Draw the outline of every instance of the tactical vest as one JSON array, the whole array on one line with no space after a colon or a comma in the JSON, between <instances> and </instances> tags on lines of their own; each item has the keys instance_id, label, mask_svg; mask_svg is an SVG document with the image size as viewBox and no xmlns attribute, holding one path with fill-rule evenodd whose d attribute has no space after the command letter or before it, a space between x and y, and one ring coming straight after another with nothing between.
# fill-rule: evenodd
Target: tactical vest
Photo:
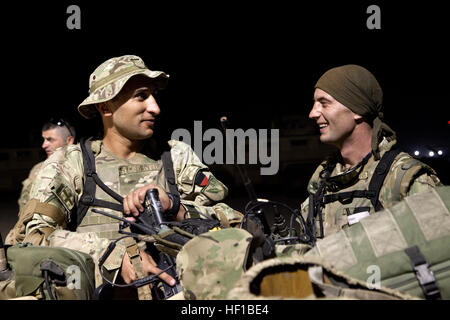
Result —
<instances>
[{"instance_id":1,"label":"tactical vest","mask_svg":"<svg viewBox=\"0 0 450 320\"><path fill-rule=\"evenodd\" d=\"M342 203L350 203L356 198L368 199L371 202L365 201L366 206L355 207L352 212L348 212L349 220L351 215L361 215L361 211L369 213L371 209L377 211L382 210L383 206L379 200L379 194L386 176L395 158L400 152L398 148L393 148L385 153L379 162L374 171L367 189L360 190L356 189L328 194L325 194L327 188L326 183L327 180L336 166L336 162L328 163L326 167L320 174L322 178L316 193L309 196L309 208L307 222L311 229L313 234L317 234L316 227L316 220L319 219L319 239L324 237L322 210L327 204L338 201ZM338 190L338 186L331 185L327 187L332 190ZM363 166L365 166L370 154L363 160Z\"/></svg>"},{"instance_id":2,"label":"tactical vest","mask_svg":"<svg viewBox=\"0 0 450 320\"><path fill-rule=\"evenodd\" d=\"M164 151L161 157L161 161L155 161L149 158L145 158L143 163L138 163L134 164L126 163L112 166L108 168L108 158L97 156L97 164L101 163L103 167L111 170L96 171L96 161L92 149L92 138L80 140L84 170L84 185L83 192L78 204L76 214L72 217L67 229L72 231L83 232L95 232L102 238L115 239L119 237L119 223L113 219L93 212L89 210L92 207L100 207L112 214L117 215L123 212L123 197L118 193L127 194L137 186L158 182L161 184L164 181L167 185L174 203L174 207L179 204L180 196L176 184L172 161L170 151Z\"/></svg>"},{"instance_id":3,"label":"tactical vest","mask_svg":"<svg viewBox=\"0 0 450 320\"><path fill-rule=\"evenodd\" d=\"M309 196L309 202L307 222L312 234L320 238L336 232L357 222L368 215L380 210L384 209L383 205L380 200L381 196L380 194L386 179L395 160L401 151L395 146L384 153L382 157L378 163L370 160L363 168L358 177L358 181L349 186L339 187L335 187L325 184L326 180L334 169L337 162L329 163L321 173L321 177L317 191ZM400 188L404 188L404 181L411 182L419 171L423 170L434 174L433 170L424 164L414 158L410 158L404 165L397 169L395 180L395 184L390 192L390 199L394 204L402 199Z\"/></svg>"}]
</instances>

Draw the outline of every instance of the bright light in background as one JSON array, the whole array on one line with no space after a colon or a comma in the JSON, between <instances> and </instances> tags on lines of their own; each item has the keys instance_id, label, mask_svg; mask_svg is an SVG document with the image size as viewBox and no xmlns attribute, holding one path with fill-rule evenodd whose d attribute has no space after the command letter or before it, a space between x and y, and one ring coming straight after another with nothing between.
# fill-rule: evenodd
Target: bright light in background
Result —
<instances>
[{"instance_id":1,"label":"bright light in background","mask_svg":"<svg viewBox=\"0 0 450 320\"><path fill-rule=\"evenodd\" d=\"M443 153L443 151L441 150L439 150L437 151L438 155L442 155Z\"/></svg>"},{"instance_id":2,"label":"bright light in background","mask_svg":"<svg viewBox=\"0 0 450 320\"><path fill-rule=\"evenodd\" d=\"M432 157L436 154L432 151L430 151L429 154L430 157Z\"/></svg>"},{"instance_id":3,"label":"bright light in background","mask_svg":"<svg viewBox=\"0 0 450 320\"><path fill-rule=\"evenodd\" d=\"M414 150L414 155L417 156L421 155L420 154L420 152L416 150L415 152Z\"/></svg>"}]
</instances>

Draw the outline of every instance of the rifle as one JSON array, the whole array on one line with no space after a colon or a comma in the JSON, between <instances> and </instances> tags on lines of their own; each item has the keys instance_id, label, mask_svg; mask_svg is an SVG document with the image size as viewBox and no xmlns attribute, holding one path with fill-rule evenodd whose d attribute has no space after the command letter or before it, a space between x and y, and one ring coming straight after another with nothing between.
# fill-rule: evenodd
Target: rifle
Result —
<instances>
[{"instance_id":1,"label":"rifle","mask_svg":"<svg viewBox=\"0 0 450 320\"><path fill-rule=\"evenodd\" d=\"M287 244L304 243L311 244L311 236L303 217L299 214L298 210L294 210L282 203L265 199L257 198L255 190L244 166L236 163L237 170L246 189L250 199L245 208L245 215L241 222L241 228L244 228L244 223L253 221L260 229L264 234L265 238L262 247L263 257L268 258L273 256L273 250L275 242L283 242ZM270 227L266 214L262 208L267 206L271 206L274 212L273 219L274 220L273 227ZM291 213L291 217L290 226L288 227L285 217L278 210L279 207L283 207ZM225 135L229 124L227 117L223 116L220 120L223 131ZM295 216L299 222L303 231L298 236L293 224ZM227 139L227 147L232 150ZM245 228L249 230L247 225Z\"/></svg>"},{"instance_id":2,"label":"rifle","mask_svg":"<svg viewBox=\"0 0 450 320\"><path fill-rule=\"evenodd\" d=\"M101 275L108 285L112 287L133 287L137 288L152 283L152 296L158 300L163 300L167 299L181 291L181 287L176 268L175 258L164 252L149 249L150 245L161 239L161 235L167 234L170 229L167 225L170 224L170 217L165 216L159 197L158 189L149 189L146 193L144 203L144 212L137 217L136 222L129 221L97 209L93 209L92 211L123 222L122 229L118 232L126 235L110 243L104 254L99 260L99 266ZM117 242L128 236L131 236L138 240L146 241L148 245L146 251L154 257L155 253L158 255L156 259L158 268L172 276L176 281L175 286L171 287L157 277L161 274L152 275L136 280L129 284L116 284L106 279L102 272L102 266L115 247ZM175 233L164 236L164 240L178 244L180 249L190 238L185 235ZM131 226L131 234L122 230L128 226ZM98 290L97 297L101 295L101 291L106 289L103 287Z\"/></svg>"},{"instance_id":3,"label":"rifle","mask_svg":"<svg viewBox=\"0 0 450 320\"><path fill-rule=\"evenodd\" d=\"M192 218L179 222L172 221L173 217L164 213L159 197L158 189L149 189L146 193L144 201L144 212L139 214L135 222L129 221L125 219L94 208L92 211L123 222L123 224L119 232L126 235L110 243L102 257L99 260L99 266L101 275L106 284L96 289L95 298L101 298L103 290L105 292L103 297L108 297L111 293L107 291L113 287L133 287L137 288L152 283L152 296L158 300L164 300L169 298L181 291L181 286L178 277L175 258L177 251L181 249L184 244L196 235L203 233L218 227L223 227L218 220L212 219L208 217L202 218ZM136 280L129 284L117 284L113 283L106 278L102 271L102 266L115 247L117 242L124 238L131 236L139 241L145 241L147 244L147 251L155 260L159 269L163 270L158 274L149 276ZM177 281L173 288L157 277L165 271ZM127 232L122 229L130 226L131 232ZM161 242L165 246L158 246ZM205 214L198 212L201 216Z\"/></svg>"}]
</instances>

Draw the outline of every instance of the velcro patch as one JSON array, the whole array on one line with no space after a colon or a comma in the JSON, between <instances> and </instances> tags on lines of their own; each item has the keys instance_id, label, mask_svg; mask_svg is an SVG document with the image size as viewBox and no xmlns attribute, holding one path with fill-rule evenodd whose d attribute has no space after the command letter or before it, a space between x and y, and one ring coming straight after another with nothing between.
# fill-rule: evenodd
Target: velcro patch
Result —
<instances>
[{"instance_id":1,"label":"velcro patch","mask_svg":"<svg viewBox=\"0 0 450 320\"><path fill-rule=\"evenodd\" d=\"M207 185L209 181L207 177L202 171L198 171L195 178L195 181L194 181L196 185L203 187Z\"/></svg>"}]
</instances>

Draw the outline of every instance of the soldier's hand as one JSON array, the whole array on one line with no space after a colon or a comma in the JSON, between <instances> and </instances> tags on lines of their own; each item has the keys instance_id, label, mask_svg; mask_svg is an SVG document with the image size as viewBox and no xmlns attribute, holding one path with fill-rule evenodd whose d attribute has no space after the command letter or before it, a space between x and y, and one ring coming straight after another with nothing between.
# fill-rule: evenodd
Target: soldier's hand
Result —
<instances>
[{"instance_id":1,"label":"soldier's hand","mask_svg":"<svg viewBox=\"0 0 450 320\"><path fill-rule=\"evenodd\" d=\"M150 184L139 188L133 191L125 197L123 203L124 213L128 215L132 214L133 216L138 217L139 213L144 211L144 207L143 205L145 197L147 190L154 188L158 190L161 203L164 211L168 210L173 206L172 202L165 191L165 190L158 186L153 184ZM133 221L134 219L128 219Z\"/></svg>"},{"instance_id":2,"label":"soldier's hand","mask_svg":"<svg viewBox=\"0 0 450 320\"><path fill-rule=\"evenodd\" d=\"M136 274L134 268L128 255L126 252L123 258L121 271L121 275L124 281L128 284L136 280ZM156 263L152 257L148 254L141 251L140 253L142 265L144 270L149 274L159 274L162 270L157 267ZM166 273L161 273L158 277L169 285L172 286L176 284L175 279Z\"/></svg>"}]
</instances>

